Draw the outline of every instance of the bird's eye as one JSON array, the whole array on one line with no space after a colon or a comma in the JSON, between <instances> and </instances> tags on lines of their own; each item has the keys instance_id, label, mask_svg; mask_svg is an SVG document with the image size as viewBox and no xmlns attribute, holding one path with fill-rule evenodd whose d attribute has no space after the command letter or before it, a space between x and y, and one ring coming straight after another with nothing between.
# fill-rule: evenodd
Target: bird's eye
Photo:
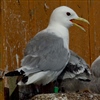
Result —
<instances>
[{"instance_id":1,"label":"bird's eye","mask_svg":"<svg viewBox=\"0 0 100 100\"><path fill-rule=\"evenodd\" d=\"M68 17L69 16L72 14L69 12L66 13Z\"/></svg>"}]
</instances>

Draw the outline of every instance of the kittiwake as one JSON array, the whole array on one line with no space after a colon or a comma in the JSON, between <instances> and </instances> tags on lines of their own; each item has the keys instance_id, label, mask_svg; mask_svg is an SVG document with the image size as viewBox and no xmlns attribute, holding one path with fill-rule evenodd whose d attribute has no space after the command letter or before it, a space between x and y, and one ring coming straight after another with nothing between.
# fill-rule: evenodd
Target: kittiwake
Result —
<instances>
[{"instance_id":1,"label":"kittiwake","mask_svg":"<svg viewBox=\"0 0 100 100\"><path fill-rule=\"evenodd\" d=\"M85 22L89 24L89 22L85 19L78 16L75 11L74 11L70 8L66 6L61 6L57 8L52 12L48 26L43 30L39 32L30 40L25 49L24 57L23 58L21 62L21 67L13 71L6 73L5 76L21 76L20 80L16 83L19 85L27 85L32 83L36 84L40 84L45 85L49 83L50 82L52 82L57 79L57 78L61 73L66 66L69 61L70 57L69 44L69 28L74 25L84 30L84 29L81 25L74 22L74 20L77 20Z\"/></svg>"},{"instance_id":2,"label":"kittiwake","mask_svg":"<svg viewBox=\"0 0 100 100\"><path fill-rule=\"evenodd\" d=\"M91 80L91 72L89 66L83 58L81 57L76 53L71 50L70 51L70 58L68 63L65 68L62 72L58 77L58 82L60 82L60 90L64 89L63 90L63 92L68 92L66 91L74 92L84 90L89 88L88 85Z\"/></svg>"}]
</instances>

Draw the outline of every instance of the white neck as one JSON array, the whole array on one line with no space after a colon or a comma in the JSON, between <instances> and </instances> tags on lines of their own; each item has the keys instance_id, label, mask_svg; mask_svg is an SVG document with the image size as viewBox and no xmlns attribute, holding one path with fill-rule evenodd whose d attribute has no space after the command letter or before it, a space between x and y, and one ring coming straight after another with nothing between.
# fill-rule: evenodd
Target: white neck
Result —
<instances>
[{"instance_id":1,"label":"white neck","mask_svg":"<svg viewBox=\"0 0 100 100\"><path fill-rule=\"evenodd\" d=\"M64 42L64 47L68 49L69 49L69 32L67 28L57 23L57 24L52 23L54 24L49 24L47 28L46 27L46 31L48 31L52 34L56 34L55 35L62 38Z\"/></svg>"}]
</instances>

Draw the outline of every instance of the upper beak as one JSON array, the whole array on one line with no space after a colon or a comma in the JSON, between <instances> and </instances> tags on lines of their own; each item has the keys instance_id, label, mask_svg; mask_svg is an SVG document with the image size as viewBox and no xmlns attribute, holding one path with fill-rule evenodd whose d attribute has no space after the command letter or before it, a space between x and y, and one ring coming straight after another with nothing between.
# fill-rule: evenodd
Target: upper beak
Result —
<instances>
[{"instance_id":1,"label":"upper beak","mask_svg":"<svg viewBox=\"0 0 100 100\"><path fill-rule=\"evenodd\" d=\"M77 17L79 18L75 19L72 20L73 24L78 27L84 31L86 30L79 24L74 22L73 21L75 20L82 21L88 24L90 24L88 20L84 19L85 18Z\"/></svg>"}]
</instances>

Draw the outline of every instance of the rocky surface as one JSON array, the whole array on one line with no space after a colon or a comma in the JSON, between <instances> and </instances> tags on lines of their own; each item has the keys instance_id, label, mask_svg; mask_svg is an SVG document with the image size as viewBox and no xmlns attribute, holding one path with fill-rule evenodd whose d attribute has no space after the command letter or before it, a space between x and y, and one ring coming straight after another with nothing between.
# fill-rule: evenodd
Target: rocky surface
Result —
<instances>
[{"instance_id":1,"label":"rocky surface","mask_svg":"<svg viewBox=\"0 0 100 100\"><path fill-rule=\"evenodd\" d=\"M100 95L99 94L87 93L83 93L85 92L81 93L64 93L50 94L40 94L35 96L31 99L29 100L100 100Z\"/></svg>"}]
</instances>

